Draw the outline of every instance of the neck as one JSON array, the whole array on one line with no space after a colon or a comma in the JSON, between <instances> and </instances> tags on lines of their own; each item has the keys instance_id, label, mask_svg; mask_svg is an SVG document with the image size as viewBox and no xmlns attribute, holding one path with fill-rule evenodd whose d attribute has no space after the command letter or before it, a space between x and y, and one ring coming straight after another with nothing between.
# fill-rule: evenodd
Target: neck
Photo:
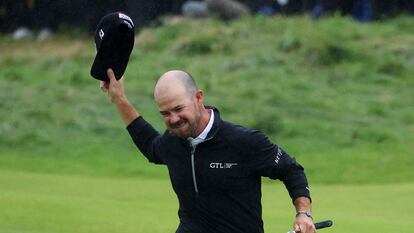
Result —
<instances>
[{"instance_id":1,"label":"neck","mask_svg":"<svg viewBox=\"0 0 414 233\"><path fill-rule=\"evenodd\" d=\"M200 120L197 128L192 136L194 138L195 138L203 132L203 131L207 126L210 119L210 110L203 108L203 110L201 112Z\"/></svg>"}]
</instances>

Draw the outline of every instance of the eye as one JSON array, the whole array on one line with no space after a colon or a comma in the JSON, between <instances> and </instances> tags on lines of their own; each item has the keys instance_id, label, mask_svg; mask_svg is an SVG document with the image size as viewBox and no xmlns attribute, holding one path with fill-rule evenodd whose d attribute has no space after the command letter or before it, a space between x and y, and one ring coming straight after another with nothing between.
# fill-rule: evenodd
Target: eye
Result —
<instances>
[{"instance_id":1,"label":"eye","mask_svg":"<svg viewBox=\"0 0 414 233\"><path fill-rule=\"evenodd\" d=\"M163 117L167 117L171 114L169 112L160 112Z\"/></svg>"},{"instance_id":2,"label":"eye","mask_svg":"<svg viewBox=\"0 0 414 233\"><path fill-rule=\"evenodd\" d=\"M174 111L176 112L180 112L185 108L182 106L176 106L178 107L174 108Z\"/></svg>"}]
</instances>

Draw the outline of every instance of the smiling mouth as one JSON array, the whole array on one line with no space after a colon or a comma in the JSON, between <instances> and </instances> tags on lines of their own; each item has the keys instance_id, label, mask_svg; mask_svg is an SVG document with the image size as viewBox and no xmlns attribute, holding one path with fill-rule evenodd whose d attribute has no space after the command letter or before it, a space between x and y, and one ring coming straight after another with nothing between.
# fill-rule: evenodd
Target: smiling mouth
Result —
<instances>
[{"instance_id":1,"label":"smiling mouth","mask_svg":"<svg viewBox=\"0 0 414 233\"><path fill-rule=\"evenodd\" d=\"M181 128L184 124L185 126L185 123L187 122L184 121L171 125L170 126L171 129L176 129Z\"/></svg>"}]
</instances>

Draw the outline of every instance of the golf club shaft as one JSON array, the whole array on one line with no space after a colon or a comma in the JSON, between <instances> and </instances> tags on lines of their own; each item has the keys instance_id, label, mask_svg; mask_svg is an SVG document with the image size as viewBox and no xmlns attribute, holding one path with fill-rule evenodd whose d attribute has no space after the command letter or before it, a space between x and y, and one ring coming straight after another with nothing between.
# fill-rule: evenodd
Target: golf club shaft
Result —
<instances>
[{"instance_id":1,"label":"golf club shaft","mask_svg":"<svg viewBox=\"0 0 414 233\"><path fill-rule=\"evenodd\" d=\"M320 229L332 226L333 224L334 223L330 220L326 220L326 221L319 222L314 224L316 229ZM288 231L290 232L286 232L289 233L297 233L294 231Z\"/></svg>"}]
</instances>

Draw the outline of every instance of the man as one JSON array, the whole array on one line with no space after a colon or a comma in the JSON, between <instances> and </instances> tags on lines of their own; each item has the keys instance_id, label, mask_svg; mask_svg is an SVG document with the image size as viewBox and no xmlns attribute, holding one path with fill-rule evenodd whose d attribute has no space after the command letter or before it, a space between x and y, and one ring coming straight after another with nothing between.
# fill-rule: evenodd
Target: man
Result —
<instances>
[{"instance_id":1,"label":"man","mask_svg":"<svg viewBox=\"0 0 414 233\"><path fill-rule=\"evenodd\" d=\"M128 130L134 142L143 154L153 163L166 165L169 171L171 183L179 201L179 213L180 223L176 233L264 233L262 219L261 196L261 176L282 180L287 188L291 197L297 212L294 224L295 231L305 233L312 233L316 232L312 221L310 196L306 178L302 167L279 147L273 144L259 131L245 128L222 120L217 109L204 106L204 93L198 89L192 77L187 72L175 70L167 72L157 81L154 92L155 100L168 130L162 136L149 124L129 102L124 92L123 78L116 80L113 72L110 68L107 72L110 82L101 82L101 89L107 93L110 100L114 103Z\"/></svg>"}]
</instances>

